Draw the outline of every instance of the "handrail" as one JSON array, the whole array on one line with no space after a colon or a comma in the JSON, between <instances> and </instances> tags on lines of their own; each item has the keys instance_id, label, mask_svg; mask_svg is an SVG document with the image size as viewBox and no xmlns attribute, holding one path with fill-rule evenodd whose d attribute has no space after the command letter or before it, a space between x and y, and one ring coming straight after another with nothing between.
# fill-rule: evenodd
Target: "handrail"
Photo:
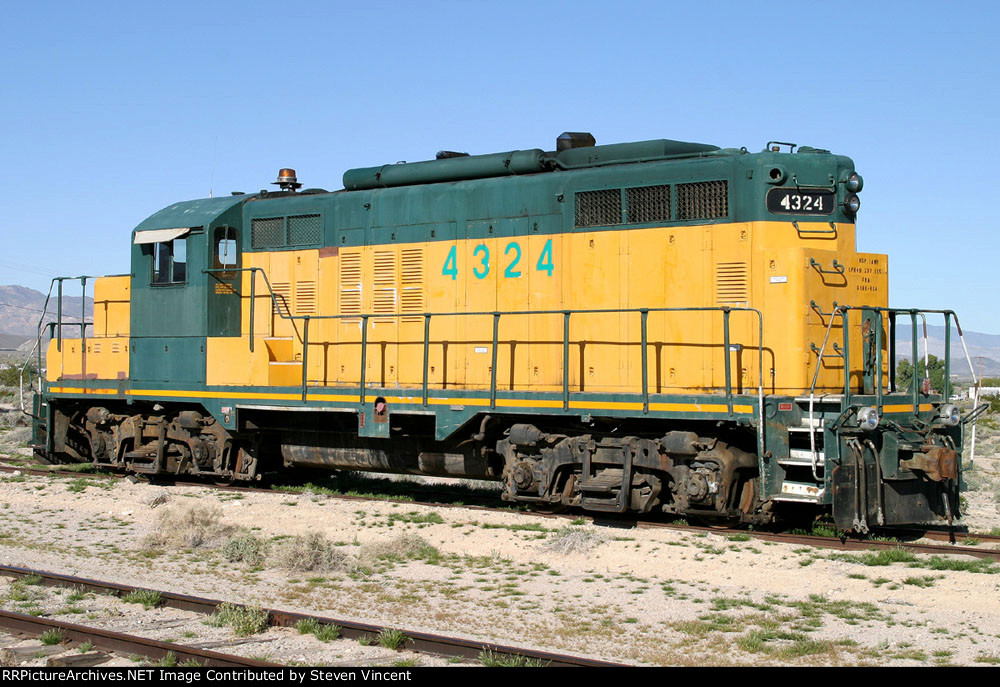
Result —
<instances>
[{"instance_id":1,"label":"handrail","mask_svg":"<svg viewBox=\"0 0 1000 687\"><path fill-rule=\"evenodd\" d=\"M814 409L814 395L820 369L835 317L839 312L843 320L843 328L845 332L845 338L848 330L845 313L849 306L835 305L826 328L824 339L818 354L816 366L810 388L809 401L809 425L811 468L814 479L818 482L820 481L817 470L818 466L818 455L816 451L815 440ZM845 354L845 378L850 379L849 360Z\"/></svg>"},{"instance_id":2,"label":"handrail","mask_svg":"<svg viewBox=\"0 0 1000 687\"><path fill-rule=\"evenodd\" d=\"M26 411L24 405L24 372L36 348L38 348L40 343L40 338L36 338L35 344L26 357L25 361L20 370L19 375L19 393L20 409L23 414L35 418L34 414ZM41 393L41 368L38 368L39 382L39 393Z\"/></svg>"},{"instance_id":3,"label":"handrail","mask_svg":"<svg viewBox=\"0 0 1000 687\"><path fill-rule=\"evenodd\" d=\"M822 264L815 260L814 258L810 258L809 262L809 266L816 269L822 274L835 274L843 276L845 273L845 266L839 263L835 257L832 263L833 270L827 270L822 267Z\"/></svg>"},{"instance_id":4,"label":"handrail","mask_svg":"<svg viewBox=\"0 0 1000 687\"><path fill-rule=\"evenodd\" d=\"M81 326L81 368L82 378L86 380L86 327L94 324L86 321L86 285L88 280L96 280L102 277L91 275L81 275L74 277L55 277L51 279L36 330L36 340L32 350L28 355L28 360L37 348L38 357L37 366L39 374L38 385L38 392L42 393L42 382L41 371L43 366L42 361L41 340L44 327L48 326L50 331L50 338L56 338L58 352L62 351L62 334L64 326ZM63 282L79 280L81 284L81 322L63 322L62 306L63 302ZM48 307L52 297L52 289L58 284L56 322L45 323L45 319L48 314ZM27 363L27 359L21 369L23 381L23 372ZM21 404L23 412L23 389L21 395ZM129 276L127 275L106 275L112 277Z\"/></svg>"},{"instance_id":5,"label":"handrail","mask_svg":"<svg viewBox=\"0 0 1000 687\"><path fill-rule=\"evenodd\" d=\"M974 390L973 409L979 405L979 385L957 314L949 309L898 308L875 306L850 306L834 304L834 310L824 314L814 300L809 306L822 315L830 316L823 344L818 350L817 362L810 390L809 412L810 432L810 445L814 476L816 476L816 461L814 417L814 394L820 368L825 357L824 353L835 317L839 312L843 321L845 347L843 354L845 361L844 407L848 406L850 399L850 371L848 341L847 311L852 309L876 313L879 317L876 334L876 355L875 386L876 404L881 414L883 399L882 349L881 330L883 320L882 313L887 314L891 330L889 334L890 354L889 384L894 390L896 357L894 332L896 315L905 314L911 317L911 353L914 364L910 390L914 415L919 414L920 381L918 371L919 354L918 349L917 317L921 318L923 324L925 379L929 379L929 352L926 315L931 314L943 315L945 323L945 383L944 393L945 399L950 398L950 360L951 350L950 325L953 317L972 377ZM974 461L975 451L976 425L974 419L971 434L969 461ZM811 343L812 350L816 352L815 344Z\"/></svg>"},{"instance_id":6,"label":"handrail","mask_svg":"<svg viewBox=\"0 0 1000 687\"><path fill-rule=\"evenodd\" d=\"M837 228L835 221L829 221L828 223L832 229L821 229L801 228L796 220L793 220L792 223L797 232L801 234L805 234L809 233L816 234L836 234Z\"/></svg>"},{"instance_id":7,"label":"handrail","mask_svg":"<svg viewBox=\"0 0 1000 687\"><path fill-rule=\"evenodd\" d=\"M640 317L643 364L642 399L644 413L648 412L649 402L647 351L648 343L646 325L648 314L658 312L719 312L723 314L727 409L730 416L734 416L734 409L730 359L731 351L729 320L731 312L747 312L756 314L758 321L758 440L760 456L764 451L763 364L763 313L757 308L725 306L708 307L640 308L621 308L497 311L403 313L370 313L327 315L292 315L287 306L279 307L272 287L265 271L259 266L233 269L219 268L201 270L205 273L251 272L251 315L256 294L253 290L253 275L259 271L263 276L273 308L283 320L304 320L303 335L303 368L301 388L302 403L307 401L308 323L314 320L362 320L361 363L359 401L363 406L366 396L366 383L367 323L371 318L389 319L405 317L420 317L424 319L422 397L424 407L429 404L428 375L430 321L432 317L450 317L491 316L493 320L493 347L490 388L490 409L496 409L497 385L497 360L499 321L502 316L547 315L563 315L563 410L569 410L569 325L571 315L590 314L616 314L639 313ZM248 328L251 345L255 335L252 316Z\"/></svg>"}]
</instances>

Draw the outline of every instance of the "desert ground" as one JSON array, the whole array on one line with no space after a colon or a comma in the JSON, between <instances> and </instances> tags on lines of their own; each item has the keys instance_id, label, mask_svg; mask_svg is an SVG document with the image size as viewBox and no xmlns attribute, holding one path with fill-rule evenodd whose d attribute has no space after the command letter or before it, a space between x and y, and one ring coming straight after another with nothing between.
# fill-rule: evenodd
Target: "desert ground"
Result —
<instances>
[{"instance_id":1,"label":"desert ground","mask_svg":"<svg viewBox=\"0 0 1000 687\"><path fill-rule=\"evenodd\" d=\"M224 492L202 487L159 486L140 481L0 474L0 559L3 563L263 606L295 610L390 627L470 637L491 642L572 653L637 665L731 666L736 665L1000 665L1000 566L968 557L849 553L764 542L745 534L697 533L596 525L584 519L551 519L525 512L433 507L384 500L342 501L318 489L297 494ZM240 638L235 627L218 627L137 603L0 582L1 607L118 629L142 627L148 636L293 664L426 665L441 661L283 629ZM1000 533L1000 429L991 417L978 427L976 463L968 473L963 523L971 532ZM13 412L0 413L0 455L11 461L28 457L27 430ZM44 665L44 655L18 659Z\"/></svg>"}]
</instances>

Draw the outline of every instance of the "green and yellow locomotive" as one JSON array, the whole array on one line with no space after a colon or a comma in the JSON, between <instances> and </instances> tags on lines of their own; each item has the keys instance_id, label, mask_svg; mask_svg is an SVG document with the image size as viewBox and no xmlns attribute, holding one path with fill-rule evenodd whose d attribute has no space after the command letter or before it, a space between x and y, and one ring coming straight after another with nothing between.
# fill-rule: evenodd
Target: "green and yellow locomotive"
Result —
<instances>
[{"instance_id":1,"label":"green and yellow locomotive","mask_svg":"<svg viewBox=\"0 0 1000 687\"><path fill-rule=\"evenodd\" d=\"M922 311L887 307L887 256L856 252L855 223L863 183L850 159L819 149L771 143L760 153L666 140L596 146L590 134L565 133L552 153L538 149L474 156L443 151L432 161L348 170L343 190L301 189L293 170L281 170L277 190L176 203L143 220L132 233L131 274L96 278L94 320L72 339L61 314L62 278L47 356L47 376L36 403L35 448L42 458L86 460L143 473L251 480L279 467L377 471L503 480L503 498L545 509L573 506L596 511L664 512L757 523L825 508L845 530L957 516L964 417L947 401L950 389L894 388L896 324L915 330ZM944 310L945 331L958 319Z\"/></svg>"}]
</instances>

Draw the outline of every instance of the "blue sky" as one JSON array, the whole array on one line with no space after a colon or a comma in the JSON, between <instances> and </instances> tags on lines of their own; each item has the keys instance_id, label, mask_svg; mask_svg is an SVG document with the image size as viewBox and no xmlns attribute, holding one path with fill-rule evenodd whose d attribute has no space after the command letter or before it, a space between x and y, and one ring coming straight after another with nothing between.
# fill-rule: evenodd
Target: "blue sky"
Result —
<instances>
[{"instance_id":1,"label":"blue sky","mask_svg":"<svg viewBox=\"0 0 1000 687\"><path fill-rule=\"evenodd\" d=\"M431 158L440 148L480 153L523 148L552 149L555 136L566 130L592 131L600 143L669 138L760 150L771 138L826 148L852 157L865 180L858 223L858 249L889 254L891 304L956 309L965 328L1000 335L995 306L1000 258L995 228L997 125L1000 50L992 34L1000 18L998 2L755 3L579 2L162 3L8 3L0 29L0 158L4 180L0 188L0 284L21 284L45 291L51 276L127 272L129 231L145 217L174 201L268 187L280 166L294 166L305 185L339 189L346 168Z\"/></svg>"}]
</instances>

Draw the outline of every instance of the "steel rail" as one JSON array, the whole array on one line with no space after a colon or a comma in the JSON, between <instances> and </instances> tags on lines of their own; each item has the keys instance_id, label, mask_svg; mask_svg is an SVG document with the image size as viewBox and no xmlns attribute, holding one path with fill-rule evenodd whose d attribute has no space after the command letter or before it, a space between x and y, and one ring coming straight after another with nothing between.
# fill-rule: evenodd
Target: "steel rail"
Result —
<instances>
[{"instance_id":1,"label":"steel rail","mask_svg":"<svg viewBox=\"0 0 1000 687\"><path fill-rule=\"evenodd\" d=\"M195 661L202 666L233 667L280 667L280 664L232 655L105 630L61 621L0 610L0 626L12 632L38 636L53 630L60 632L65 640L75 643L90 643L95 647L108 651L127 655L138 654L151 659L164 659L171 653L180 661Z\"/></svg>"},{"instance_id":2,"label":"steel rail","mask_svg":"<svg viewBox=\"0 0 1000 687\"><path fill-rule=\"evenodd\" d=\"M542 660L550 667L621 667L625 664L493 643L395 628L400 630L407 638L404 648L417 652L472 659L476 659L482 652L489 651L496 655ZM18 578L38 576L42 585L74 588L104 594L125 594L145 588L11 566L0 565L0 575ZM357 639L363 636L372 638L387 628L372 624L276 609L262 609L267 612L269 625L280 627L293 627L303 620L311 620L327 625L336 625L340 630L341 636L347 639ZM223 601L156 590L160 594L162 606L205 614L213 613ZM180 648L191 649L173 644L158 642L181 658ZM276 665L258 662L253 665ZM245 609L244 604L231 604ZM37 619L52 623L56 621Z\"/></svg>"},{"instance_id":3,"label":"steel rail","mask_svg":"<svg viewBox=\"0 0 1000 687\"><path fill-rule=\"evenodd\" d=\"M854 539L774 532L752 531L730 528L693 527L688 525L640 521L635 524L640 528L661 528L705 532L719 534L742 534L757 539L779 543L804 545L820 548L826 548L853 551L869 551L874 550L901 549L915 553L939 555L963 555L1000 561L1000 549L979 549L967 546L924 544L910 542L890 541L871 539Z\"/></svg>"},{"instance_id":4,"label":"steel rail","mask_svg":"<svg viewBox=\"0 0 1000 687\"><path fill-rule=\"evenodd\" d=\"M635 527L672 529L683 531L722 534L746 534L756 538L777 542L849 550L863 550L893 548L903 548L919 553L967 555L1000 561L1000 550L978 549L968 546L957 546L953 543L959 539L977 539L985 543L1000 543L1000 536L959 530L953 532L922 528L878 527L873 532L887 536L908 536L953 542L947 546L869 539L845 539L812 535L796 535L787 533L722 527L704 527L649 520L634 520ZM462 508L492 512L508 512L509 509L466 503L458 504L363 496L350 494L327 494L332 498L348 501L375 501L427 507ZM171 485L209 488L215 490L300 495L304 492L296 489L265 489L251 486L223 485L200 482L172 481ZM71 477L92 477L106 479L122 479L121 475L105 473L86 473L0 466L0 472L19 471L33 475ZM560 519L595 518L586 512L560 513L531 512L533 516ZM469 494L430 491L445 498L456 497L466 501L474 500L486 503L495 501L492 497ZM596 516L600 519L607 516Z\"/></svg>"}]
</instances>

